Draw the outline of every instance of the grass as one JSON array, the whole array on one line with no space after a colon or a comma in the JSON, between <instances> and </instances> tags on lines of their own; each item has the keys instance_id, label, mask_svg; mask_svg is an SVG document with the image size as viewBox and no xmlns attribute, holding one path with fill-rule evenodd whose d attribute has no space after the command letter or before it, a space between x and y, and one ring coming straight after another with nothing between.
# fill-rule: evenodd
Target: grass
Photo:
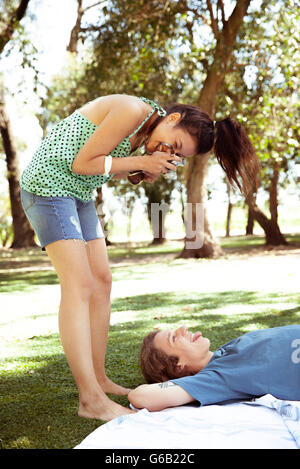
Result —
<instances>
[{"instance_id":1,"label":"grass","mask_svg":"<svg viewBox=\"0 0 300 469\"><path fill-rule=\"evenodd\" d=\"M137 363L140 344L145 334L156 327L167 328L186 324L194 331L199 329L211 339L211 350L248 331L291 324L300 322L300 297L297 285L300 248L300 235L295 235L288 238L294 245L273 252L265 250L261 237L221 239L225 254L221 259L185 260L174 258L183 245L179 242L160 246L113 246L108 249L113 273L112 317L108 343L106 364L109 377L127 387L134 387L143 382ZM77 415L77 391L65 358L57 330L57 306L59 299L59 287L56 275L49 263L46 254L37 249L25 250L0 250L0 267L1 307L0 335L2 355L0 370L0 446L6 449L43 448L47 449L72 448L78 444L91 432L105 422L81 419ZM126 397L109 396L126 407L128 403Z\"/></svg>"}]
</instances>

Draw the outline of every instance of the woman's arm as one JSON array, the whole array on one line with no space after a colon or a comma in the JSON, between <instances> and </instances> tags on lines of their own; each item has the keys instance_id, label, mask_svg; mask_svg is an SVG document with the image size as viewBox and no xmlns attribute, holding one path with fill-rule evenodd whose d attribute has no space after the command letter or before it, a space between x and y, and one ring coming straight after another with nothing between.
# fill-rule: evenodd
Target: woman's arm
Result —
<instances>
[{"instance_id":1,"label":"woman's arm","mask_svg":"<svg viewBox=\"0 0 300 469\"><path fill-rule=\"evenodd\" d=\"M170 407L183 405L194 401L193 397L181 387L170 381L166 382L140 385L135 389L129 392L128 397L131 404L136 408L145 408L150 411L158 411Z\"/></svg>"},{"instance_id":2,"label":"woman's arm","mask_svg":"<svg viewBox=\"0 0 300 469\"><path fill-rule=\"evenodd\" d=\"M119 143L135 129L144 116L138 103L122 103L112 107L96 130L81 148L75 158L72 165L72 171L77 174L86 175L95 175L104 174L105 170L104 166L105 156L109 154ZM161 152L156 152L151 156L147 155L122 158L112 158L112 163L111 172L113 174L133 171L138 170L143 170L159 174L165 172L169 169L176 170L176 167L167 160L174 159L180 161L182 160L175 155L171 157L165 153Z\"/></svg>"},{"instance_id":3,"label":"woman's arm","mask_svg":"<svg viewBox=\"0 0 300 469\"><path fill-rule=\"evenodd\" d=\"M104 166L104 157L110 153L125 137L129 135L138 124L142 118L142 112L140 107L135 103L122 103L117 104L111 108L95 131L78 152L72 164L73 173L90 175L101 174L105 173ZM116 173L128 170L133 170L134 166L130 167L130 164L133 157L129 157L127 161L128 168L123 168L121 158L112 158L117 161L113 161L111 172ZM121 166L116 163L121 162Z\"/></svg>"}]
</instances>

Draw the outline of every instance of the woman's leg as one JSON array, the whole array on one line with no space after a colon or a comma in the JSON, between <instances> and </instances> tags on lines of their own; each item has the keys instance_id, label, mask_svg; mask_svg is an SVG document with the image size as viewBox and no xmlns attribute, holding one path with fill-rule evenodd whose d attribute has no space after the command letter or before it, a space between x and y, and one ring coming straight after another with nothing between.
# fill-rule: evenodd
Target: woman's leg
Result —
<instances>
[{"instance_id":1,"label":"woman's leg","mask_svg":"<svg viewBox=\"0 0 300 469\"><path fill-rule=\"evenodd\" d=\"M90 300L90 317L93 360L96 376L104 392L123 395L127 394L130 390L118 385L114 383L106 376L105 369L105 358L106 346L108 334L110 318L110 304L111 284L112 280L107 253L105 238L91 240L87 242L87 250L89 263L93 277L93 291Z\"/></svg>"},{"instance_id":2,"label":"woman's leg","mask_svg":"<svg viewBox=\"0 0 300 469\"><path fill-rule=\"evenodd\" d=\"M78 414L83 417L110 420L126 413L131 413L130 409L123 407L109 399L101 388L96 377L93 363L89 311L89 304L93 289L93 279L89 264L85 245L83 241L70 239L57 241L46 246L46 250L59 278L61 289L61 300L59 312L59 328L63 347L70 367L77 385L79 393L79 409Z\"/></svg>"}]
</instances>

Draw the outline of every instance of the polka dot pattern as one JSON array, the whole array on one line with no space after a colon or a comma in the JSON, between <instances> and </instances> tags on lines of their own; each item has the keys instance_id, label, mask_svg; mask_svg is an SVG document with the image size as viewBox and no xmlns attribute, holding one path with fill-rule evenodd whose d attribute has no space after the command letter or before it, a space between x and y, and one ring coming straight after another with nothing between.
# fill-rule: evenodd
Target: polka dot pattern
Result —
<instances>
[{"instance_id":1,"label":"polka dot pattern","mask_svg":"<svg viewBox=\"0 0 300 469\"><path fill-rule=\"evenodd\" d=\"M89 201L92 197L95 189L101 186L112 178L113 174L108 177L101 175L79 175L72 172L72 164L76 156L80 149L95 131L98 127L76 110L75 112L58 123L42 141L29 164L22 173L20 185L23 189L34 194L47 197L56 196L73 196L85 202ZM166 111L153 101L147 98L141 97L140 99L152 105L153 109L135 131L122 140L118 146L109 154L113 157L126 157L130 155L132 150L129 138L133 136L156 111L161 116L166 116Z\"/></svg>"}]
</instances>

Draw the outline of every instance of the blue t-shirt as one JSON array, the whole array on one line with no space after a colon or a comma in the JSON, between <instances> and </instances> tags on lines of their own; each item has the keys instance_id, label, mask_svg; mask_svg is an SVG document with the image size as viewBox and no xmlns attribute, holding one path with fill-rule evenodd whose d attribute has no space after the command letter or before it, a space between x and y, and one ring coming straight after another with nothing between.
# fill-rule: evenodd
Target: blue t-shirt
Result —
<instances>
[{"instance_id":1,"label":"blue t-shirt","mask_svg":"<svg viewBox=\"0 0 300 469\"><path fill-rule=\"evenodd\" d=\"M177 379L171 381L184 389L202 405L206 405L233 400L244 400L249 399L267 394L271 394L278 399L295 400L300 400L300 324L255 331L247 333L227 343L215 351L209 363L197 374Z\"/></svg>"}]
</instances>

